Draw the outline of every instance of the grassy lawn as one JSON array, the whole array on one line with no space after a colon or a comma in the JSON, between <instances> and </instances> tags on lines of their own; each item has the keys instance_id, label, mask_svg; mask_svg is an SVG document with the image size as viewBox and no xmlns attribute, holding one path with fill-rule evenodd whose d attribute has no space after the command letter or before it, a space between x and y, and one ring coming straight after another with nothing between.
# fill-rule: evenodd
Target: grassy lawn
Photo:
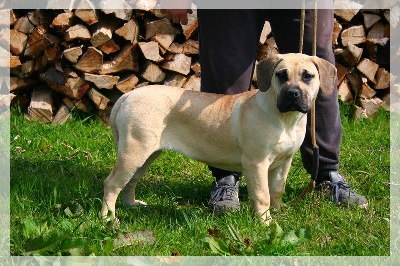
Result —
<instances>
[{"instance_id":1,"label":"grassy lawn","mask_svg":"<svg viewBox=\"0 0 400 266\"><path fill-rule=\"evenodd\" d=\"M389 178L390 158L389 113L382 111L376 118L360 121L355 121L343 115L343 136L341 152L341 172L356 191L368 198L369 210L340 207L313 194L308 194L306 198L287 203L299 195L310 178L302 167L299 153L295 156L283 199L286 210L272 213L276 223L268 229L254 220L250 206L245 183L240 188L241 207L239 211L221 216L215 216L208 210L207 205L212 179L206 166L173 152L165 152L154 162L149 171L138 183L137 198L150 204L147 208L124 209L121 196L117 202L117 213L122 225L117 230L98 217L101 207L103 181L111 171L115 158L112 135L109 129L97 119L76 117L62 126L53 126L26 121L19 112L13 112L11 118L11 192L10 196L11 222L11 255L132 255L168 256L173 255L299 255L322 256L342 255L353 256L388 256L390 241ZM342 114L347 114L349 109L344 105Z\"/></svg>"}]
</instances>

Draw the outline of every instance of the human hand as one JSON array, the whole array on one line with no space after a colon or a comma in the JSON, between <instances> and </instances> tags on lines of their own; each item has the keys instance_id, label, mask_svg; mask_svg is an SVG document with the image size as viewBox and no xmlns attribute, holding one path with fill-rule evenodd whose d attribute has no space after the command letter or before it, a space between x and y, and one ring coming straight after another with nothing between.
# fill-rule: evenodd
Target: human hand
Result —
<instances>
[{"instance_id":1,"label":"human hand","mask_svg":"<svg viewBox=\"0 0 400 266\"><path fill-rule=\"evenodd\" d=\"M167 18L172 20L175 23L180 23L185 26L188 22L188 14L192 14L191 5L191 0L161 0L160 3L161 13L166 15Z\"/></svg>"},{"instance_id":2,"label":"human hand","mask_svg":"<svg viewBox=\"0 0 400 266\"><path fill-rule=\"evenodd\" d=\"M192 14L192 10L190 9L162 9L160 13L165 14L168 19L173 19L171 20L175 23L180 23L183 25L187 25L188 21L188 15L186 14Z\"/></svg>"}]
</instances>

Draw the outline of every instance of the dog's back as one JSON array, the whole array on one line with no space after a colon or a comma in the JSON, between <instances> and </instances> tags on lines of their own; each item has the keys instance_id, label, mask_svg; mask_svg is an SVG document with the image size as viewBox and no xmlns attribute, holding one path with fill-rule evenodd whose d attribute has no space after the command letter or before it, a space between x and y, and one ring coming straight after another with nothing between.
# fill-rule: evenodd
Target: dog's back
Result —
<instances>
[{"instance_id":1,"label":"dog's back","mask_svg":"<svg viewBox=\"0 0 400 266\"><path fill-rule=\"evenodd\" d=\"M240 165L240 157L235 151L239 150L234 131L235 125L233 116L238 115L233 113L234 103L241 95L228 96L185 90L174 87L152 85L136 89L120 98L115 105L112 111L110 121L116 143L118 143L118 135L131 136L142 143L148 143L154 150L168 149L177 151L196 159L204 162L204 157L210 158L210 162L223 167L234 162ZM204 143L212 143L212 145L204 145Z\"/></svg>"}]
</instances>

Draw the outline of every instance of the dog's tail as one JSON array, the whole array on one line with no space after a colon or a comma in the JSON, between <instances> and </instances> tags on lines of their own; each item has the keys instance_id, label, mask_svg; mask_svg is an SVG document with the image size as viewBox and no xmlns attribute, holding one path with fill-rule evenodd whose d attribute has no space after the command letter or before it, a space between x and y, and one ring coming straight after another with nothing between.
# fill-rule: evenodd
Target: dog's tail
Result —
<instances>
[{"instance_id":1,"label":"dog's tail","mask_svg":"<svg viewBox=\"0 0 400 266\"><path fill-rule=\"evenodd\" d=\"M109 121L110 127L111 125L112 132L114 139L115 148L118 153L118 147L119 135L117 125L116 123L117 115L119 111L121 106L126 99L128 97L129 93L125 93L120 97L114 105L111 112Z\"/></svg>"}]
</instances>

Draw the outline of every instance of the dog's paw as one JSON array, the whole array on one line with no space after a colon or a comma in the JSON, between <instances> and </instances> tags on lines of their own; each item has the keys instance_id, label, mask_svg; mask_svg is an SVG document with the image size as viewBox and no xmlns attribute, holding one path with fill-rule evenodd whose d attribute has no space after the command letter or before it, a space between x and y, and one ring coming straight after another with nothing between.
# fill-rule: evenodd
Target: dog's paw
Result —
<instances>
[{"instance_id":1,"label":"dog's paw","mask_svg":"<svg viewBox=\"0 0 400 266\"><path fill-rule=\"evenodd\" d=\"M130 208L145 207L147 206L147 203L143 201L137 200L136 200L132 202L127 203L129 202L124 202L125 207Z\"/></svg>"},{"instance_id":2,"label":"dog's paw","mask_svg":"<svg viewBox=\"0 0 400 266\"><path fill-rule=\"evenodd\" d=\"M103 216L103 219L107 226L116 228L117 229L119 227L120 223L119 219L116 217L112 217L114 218L107 216Z\"/></svg>"}]
</instances>

